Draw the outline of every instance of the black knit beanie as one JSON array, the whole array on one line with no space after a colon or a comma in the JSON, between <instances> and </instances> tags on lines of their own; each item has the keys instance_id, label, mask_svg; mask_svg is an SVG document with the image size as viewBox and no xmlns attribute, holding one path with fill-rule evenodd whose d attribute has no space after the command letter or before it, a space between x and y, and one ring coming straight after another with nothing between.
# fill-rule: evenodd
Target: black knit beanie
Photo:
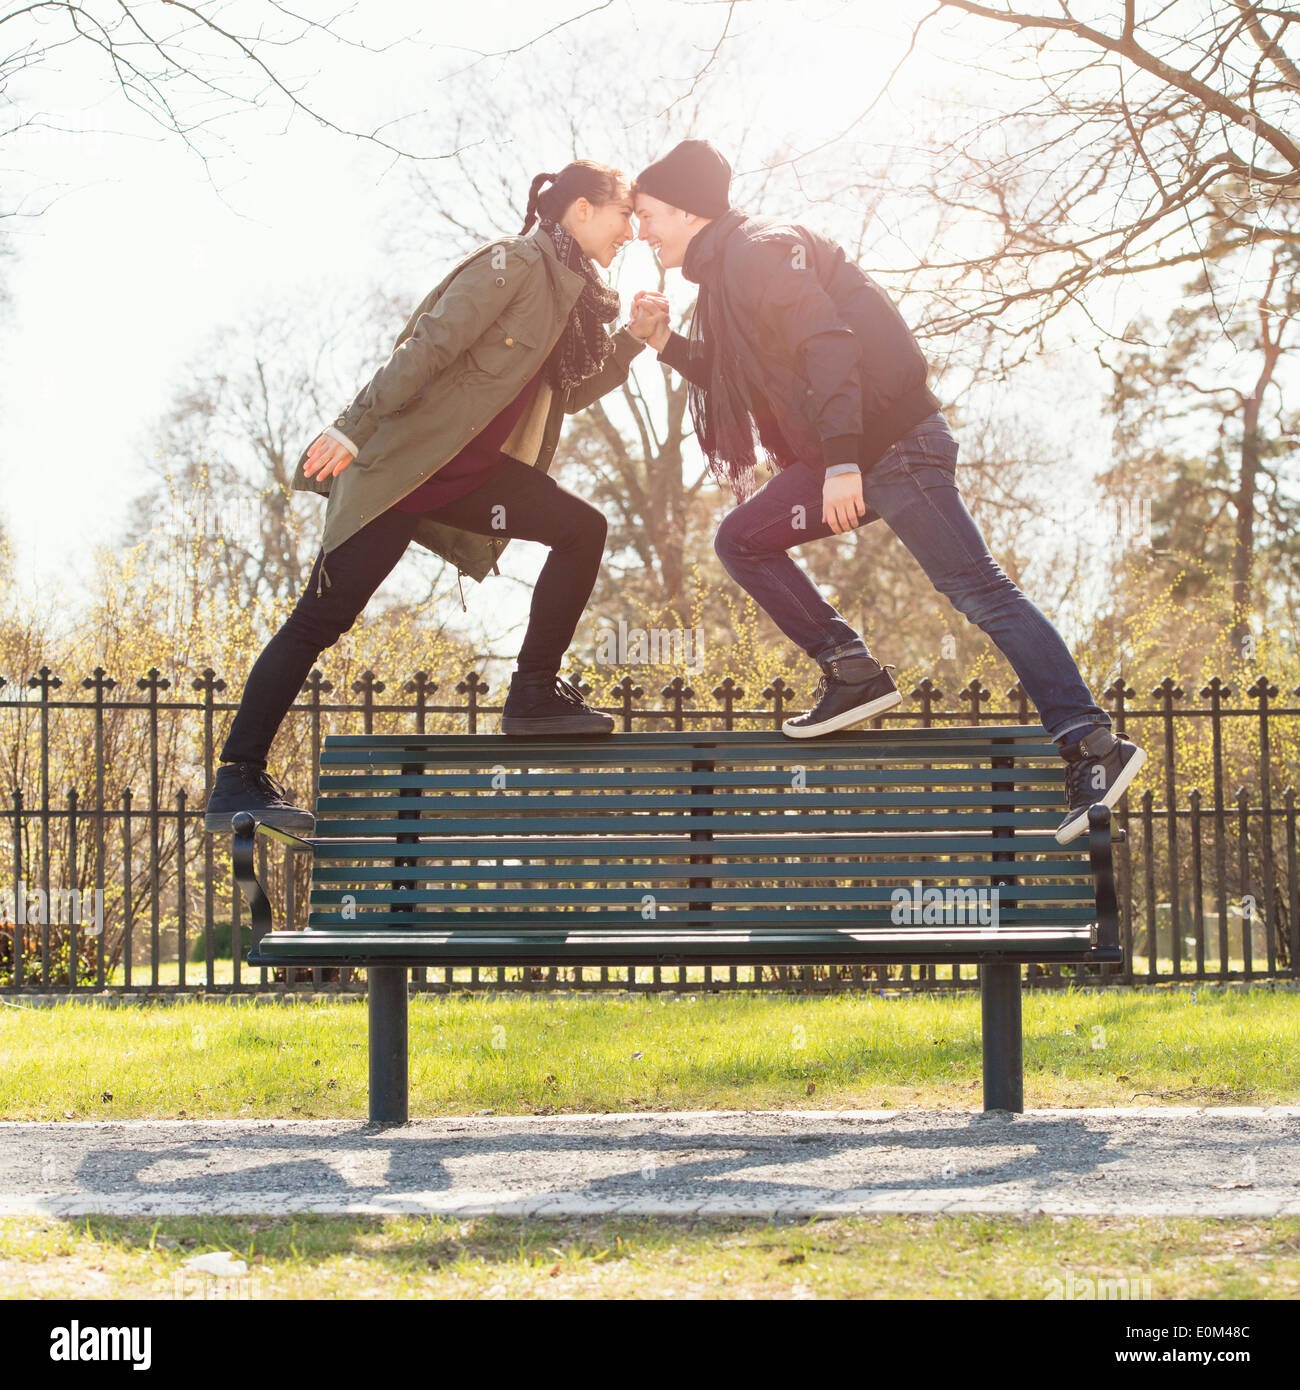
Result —
<instances>
[{"instance_id":1,"label":"black knit beanie","mask_svg":"<svg viewBox=\"0 0 1300 1390\"><path fill-rule=\"evenodd\" d=\"M730 209L729 190L731 166L722 154L707 140L688 139L681 142L666 155L643 170L635 181L637 190L687 212L707 218L718 218Z\"/></svg>"}]
</instances>

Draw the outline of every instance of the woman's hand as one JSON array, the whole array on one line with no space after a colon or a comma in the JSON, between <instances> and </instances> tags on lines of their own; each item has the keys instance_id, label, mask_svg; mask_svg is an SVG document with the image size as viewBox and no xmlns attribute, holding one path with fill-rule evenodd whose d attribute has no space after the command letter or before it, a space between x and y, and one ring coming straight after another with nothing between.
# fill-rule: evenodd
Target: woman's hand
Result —
<instances>
[{"instance_id":1,"label":"woman's hand","mask_svg":"<svg viewBox=\"0 0 1300 1390\"><path fill-rule=\"evenodd\" d=\"M321 433L309 448L303 468L304 473L307 477L318 476L323 479L338 475L350 464L355 456L345 446L328 434Z\"/></svg>"},{"instance_id":2,"label":"woman's hand","mask_svg":"<svg viewBox=\"0 0 1300 1390\"><path fill-rule=\"evenodd\" d=\"M838 475L825 480L823 490L823 522L837 535L856 528L866 511L862 488L862 476L859 472Z\"/></svg>"}]
</instances>

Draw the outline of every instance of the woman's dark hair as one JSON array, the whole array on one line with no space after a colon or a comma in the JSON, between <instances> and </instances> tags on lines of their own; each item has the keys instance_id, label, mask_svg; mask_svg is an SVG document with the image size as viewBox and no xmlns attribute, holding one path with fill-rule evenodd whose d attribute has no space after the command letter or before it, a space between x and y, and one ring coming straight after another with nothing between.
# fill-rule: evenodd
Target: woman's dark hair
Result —
<instances>
[{"instance_id":1,"label":"woman's dark hair","mask_svg":"<svg viewBox=\"0 0 1300 1390\"><path fill-rule=\"evenodd\" d=\"M557 174L540 174L535 177L530 187L525 220L521 234L526 234L541 215L557 223L572 203L582 196L597 207L614 201L627 181L622 172L612 167L586 160L578 160L567 165Z\"/></svg>"}]
</instances>

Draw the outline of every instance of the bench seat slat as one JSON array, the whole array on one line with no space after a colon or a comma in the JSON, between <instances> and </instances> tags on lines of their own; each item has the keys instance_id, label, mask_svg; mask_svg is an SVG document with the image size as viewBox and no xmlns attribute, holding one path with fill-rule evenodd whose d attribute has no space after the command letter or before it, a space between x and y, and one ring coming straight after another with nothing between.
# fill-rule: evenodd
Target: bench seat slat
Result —
<instances>
[{"instance_id":1,"label":"bench seat slat","mask_svg":"<svg viewBox=\"0 0 1300 1390\"><path fill-rule=\"evenodd\" d=\"M877 959L903 963L933 959L972 963L995 957L1005 959L1120 960L1121 953L1092 947L1089 934L1079 930L1043 928L998 935L995 943L987 932L960 928L895 930L832 930L800 935L775 929L705 933L568 931L499 934L465 931L421 933L269 933L249 955L249 964L363 964L368 961L408 965L503 964L519 965L626 964L841 964Z\"/></svg>"}]
</instances>

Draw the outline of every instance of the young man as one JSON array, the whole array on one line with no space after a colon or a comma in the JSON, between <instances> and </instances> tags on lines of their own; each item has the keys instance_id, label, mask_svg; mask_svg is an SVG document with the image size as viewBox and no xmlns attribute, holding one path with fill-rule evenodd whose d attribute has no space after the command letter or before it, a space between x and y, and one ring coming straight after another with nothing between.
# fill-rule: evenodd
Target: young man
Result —
<instances>
[{"instance_id":1,"label":"young man","mask_svg":"<svg viewBox=\"0 0 1300 1390\"><path fill-rule=\"evenodd\" d=\"M891 299L835 243L799 225L748 216L729 204L730 164L708 141L687 140L644 170L633 185L639 239L649 242L663 268L678 268L699 290L688 339L670 329L664 297L643 292L635 300L657 315L647 341L685 379L696 436L713 472L741 502L721 523L714 546L728 572L823 670L812 711L783 725L790 737L813 737L863 722L902 700L890 673L787 553L792 547L883 518L957 610L989 635L1011 664L1067 763L1068 811L1055 836L1065 844L1086 829L1090 804L1116 805L1147 756L1131 740L1114 735L1054 626L995 564L954 480L958 446L927 383L927 361ZM755 435L777 473L754 493Z\"/></svg>"}]
</instances>

